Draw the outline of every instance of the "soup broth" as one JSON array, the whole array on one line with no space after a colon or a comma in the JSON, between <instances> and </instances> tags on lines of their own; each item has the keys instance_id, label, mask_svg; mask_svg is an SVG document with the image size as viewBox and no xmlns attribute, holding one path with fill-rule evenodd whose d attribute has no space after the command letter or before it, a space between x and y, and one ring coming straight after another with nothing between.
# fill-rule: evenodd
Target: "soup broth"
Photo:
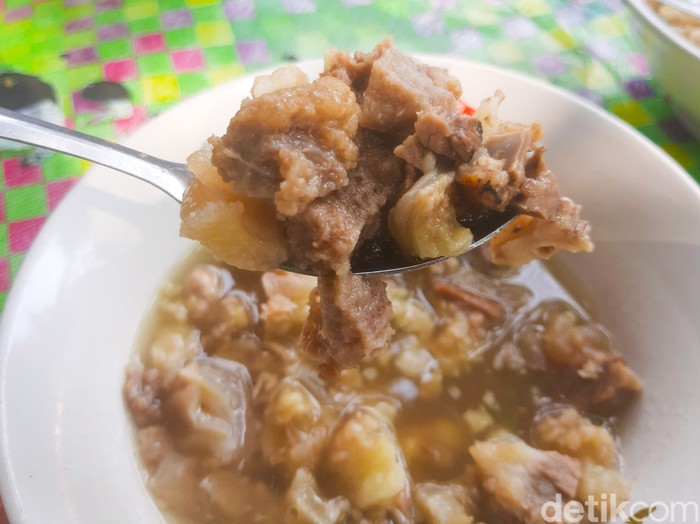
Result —
<instances>
[{"instance_id":1,"label":"soup broth","mask_svg":"<svg viewBox=\"0 0 700 524\"><path fill-rule=\"evenodd\" d=\"M159 506L175 522L406 523L543 522L540 507L560 494L565 500L608 497L627 498L629 487L619 470L614 421L628 399L640 389L640 382L613 347L610 338L539 261L509 273L493 268L477 255L456 259L388 280L394 335L388 349L364 358L359 368L345 370L333 381L322 380L313 357L300 350L314 278L276 271L257 273L234 269L199 254L188 260L164 286L126 375L125 398L134 422L136 444L148 487Z\"/></svg>"}]
</instances>

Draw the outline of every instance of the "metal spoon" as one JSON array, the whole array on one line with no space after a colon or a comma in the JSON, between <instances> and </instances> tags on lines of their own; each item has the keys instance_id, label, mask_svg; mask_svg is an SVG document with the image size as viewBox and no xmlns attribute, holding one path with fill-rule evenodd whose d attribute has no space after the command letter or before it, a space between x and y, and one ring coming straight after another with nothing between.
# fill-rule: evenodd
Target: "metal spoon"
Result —
<instances>
[{"instance_id":1,"label":"metal spoon","mask_svg":"<svg viewBox=\"0 0 700 524\"><path fill-rule=\"evenodd\" d=\"M116 170L144 181L162 190L178 202L182 202L184 192L195 176L185 165L160 159L105 140L59 126L9 110L0 108L0 137L22 143L63 153L90 161ZM393 244L368 243L356 252L351 262L353 272L360 275L387 276L425 267L447 258L425 259L402 256ZM514 217L509 214L496 214L468 223L474 236L474 241L466 251L478 247L504 228ZM285 264L281 269L304 274L312 274L307 271Z\"/></svg>"}]
</instances>

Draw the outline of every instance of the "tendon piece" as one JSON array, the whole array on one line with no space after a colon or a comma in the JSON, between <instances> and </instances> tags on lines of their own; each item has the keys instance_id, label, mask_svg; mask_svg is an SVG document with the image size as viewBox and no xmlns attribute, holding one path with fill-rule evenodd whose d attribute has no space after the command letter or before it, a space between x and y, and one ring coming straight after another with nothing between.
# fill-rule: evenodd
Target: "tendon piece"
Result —
<instances>
[{"instance_id":1,"label":"tendon piece","mask_svg":"<svg viewBox=\"0 0 700 524\"><path fill-rule=\"evenodd\" d=\"M328 428L323 425L321 404L304 385L293 379L286 377L272 392L264 414L262 434L262 450L267 460L275 466L280 466L291 475L302 466L313 468L322 446L328 434Z\"/></svg>"},{"instance_id":2,"label":"tendon piece","mask_svg":"<svg viewBox=\"0 0 700 524\"><path fill-rule=\"evenodd\" d=\"M316 281L314 277L287 272L279 270L264 273L261 277L261 281L267 300L262 305L261 318L264 322L266 334L274 338L283 338L298 336L308 314L309 295L316 285Z\"/></svg>"},{"instance_id":3,"label":"tendon piece","mask_svg":"<svg viewBox=\"0 0 700 524\"><path fill-rule=\"evenodd\" d=\"M207 498L199 489L199 473L201 469L201 465L196 457L184 455L171 450L158 464L148 482L148 486L154 497L166 512L182 515L194 520L203 511L207 504Z\"/></svg>"},{"instance_id":4,"label":"tendon piece","mask_svg":"<svg viewBox=\"0 0 700 524\"><path fill-rule=\"evenodd\" d=\"M310 301L310 313L302 335L300 344L302 350L320 359L336 369L343 369L356 366L365 355L370 355L386 347L393 333L390 323L392 313L391 305L386 292L386 283L377 279L367 279L350 274L340 275L323 275L319 277L317 292L312 294Z\"/></svg>"},{"instance_id":5,"label":"tendon piece","mask_svg":"<svg viewBox=\"0 0 700 524\"><path fill-rule=\"evenodd\" d=\"M335 489L347 494L352 504L361 509L375 509L380 508L388 510L405 504L409 494L409 478L404 457L391 422L374 407L355 407L340 420L331 440L323 463L331 484Z\"/></svg>"},{"instance_id":6,"label":"tendon piece","mask_svg":"<svg viewBox=\"0 0 700 524\"><path fill-rule=\"evenodd\" d=\"M454 181L454 173L440 173L436 171L420 178L399 200L389 214L389 230L404 253L423 258L434 258L442 256L453 256L464 252L474 239L470 230L464 227L457 221L456 210L450 199L450 190Z\"/></svg>"},{"instance_id":7,"label":"tendon piece","mask_svg":"<svg viewBox=\"0 0 700 524\"><path fill-rule=\"evenodd\" d=\"M559 494L565 501L574 499L581 472L580 464L577 460L553 451L542 451L529 446L523 442L516 439L493 439L489 441L480 441L470 447L470 452L474 460L484 488L493 501L521 522L525 524L541 524L543 520L540 512L545 502L554 502Z\"/></svg>"},{"instance_id":8,"label":"tendon piece","mask_svg":"<svg viewBox=\"0 0 700 524\"><path fill-rule=\"evenodd\" d=\"M189 317L201 334L197 333L203 347L208 352L214 352L215 348L226 342L240 337L253 331L259 317L256 296L233 288L234 283L229 272L210 264L202 264L194 269L185 282L183 291L184 301Z\"/></svg>"},{"instance_id":9,"label":"tendon piece","mask_svg":"<svg viewBox=\"0 0 700 524\"><path fill-rule=\"evenodd\" d=\"M163 328L159 329L147 353L147 360L152 372L157 371L159 383L165 387L169 387L184 366L204 353L200 338L200 331L184 326L178 326L177 328L171 327L167 329Z\"/></svg>"},{"instance_id":10,"label":"tendon piece","mask_svg":"<svg viewBox=\"0 0 700 524\"><path fill-rule=\"evenodd\" d=\"M414 490L417 506L424 521L428 524L473 524L474 518L466 512L467 497L464 487L460 485L444 485L429 483L417 484Z\"/></svg>"},{"instance_id":11,"label":"tendon piece","mask_svg":"<svg viewBox=\"0 0 700 524\"><path fill-rule=\"evenodd\" d=\"M208 316L211 306L223 297L235 285L230 273L211 264L203 264L196 267L187 278L185 282L183 292L185 305L190 318L196 321L202 320Z\"/></svg>"},{"instance_id":12,"label":"tendon piece","mask_svg":"<svg viewBox=\"0 0 700 524\"><path fill-rule=\"evenodd\" d=\"M593 251L593 244L590 237L590 226L588 222L579 218L580 207L567 198L562 198L556 216L552 222L524 215L519 216L491 240L489 244L489 251L492 261L496 264L518 267L534 259L549 259L559 248L572 252L584 252L588 253Z\"/></svg>"},{"instance_id":13,"label":"tendon piece","mask_svg":"<svg viewBox=\"0 0 700 524\"><path fill-rule=\"evenodd\" d=\"M334 524L344 522L344 518L351 508L349 501L344 497L339 496L329 500L322 498L319 487L311 472L306 468L300 468L296 472L286 495L287 510L285 516L285 524Z\"/></svg>"},{"instance_id":14,"label":"tendon piece","mask_svg":"<svg viewBox=\"0 0 700 524\"><path fill-rule=\"evenodd\" d=\"M253 270L271 269L279 266L288 258L287 245L282 224L277 220L274 207L268 203L239 194L234 192L230 184L225 183L211 166L211 149L206 149L189 156L188 165L197 176L185 192L180 212L182 222L180 231L181 235L198 241L225 262L239 268Z\"/></svg>"},{"instance_id":15,"label":"tendon piece","mask_svg":"<svg viewBox=\"0 0 700 524\"><path fill-rule=\"evenodd\" d=\"M309 78L304 72L295 65L290 65L277 69L268 75L261 75L255 78L251 92L252 98L258 98L264 95L283 89L298 87L309 84Z\"/></svg>"},{"instance_id":16,"label":"tendon piece","mask_svg":"<svg viewBox=\"0 0 700 524\"><path fill-rule=\"evenodd\" d=\"M539 448L557 451L584 461L592 462L608 469L616 469L618 465L618 460L616 444L613 436L607 428L596 425L573 408L566 406L559 407L553 406L540 413L536 419L533 432L535 440Z\"/></svg>"},{"instance_id":17,"label":"tendon piece","mask_svg":"<svg viewBox=\"0 0 700 524\"><path fill-rule=\"evenodd\" d=\"M483 99L473 115L473 117L481 121L482 125L482 135L485 140L487 138L492 134L500 127L501 121L498 115L499 108L505 98L504 93L499 89L490 97Z\"/></svg>"},{"instance_id":18,"label":"tendon piece","mask_svg":"<svg viewBox=\"0 0 700 524\"><path fill-rule=\"evenodd\" d=\"M624 478L621 473L613 469L606 468L598 464L591 462L583 462L581 466L581 477L577 489L577 499L583 502L592 501L595 503L590 505L599 519L602 513L601 509L612 500L616 501L617 505L621 506L630 499L630 487L628 482ZM607 511L605 517L611 516ZM605 522L605 520L599 520L599 522Z\"/></svg>"},{"instance_id":19,"label":"tendon piece","mask_svg":"<svg viewBox=\"0 0 700 524\"><path fill-rule=\"evenodd\" d=\"M251 387L251 378L249 372L243 365L225 359L210 357L199 357L181 370L177 378L176 389L168 398L164 408L170 419L178 425L183 434L177 443L181 451L202 453L210 464L225 465L230 463L239 456L244 446L247 429L247 408Z\"/></svg>"},{"instance_id":20,"label":"tendon piece","mask_svg":"<svg viewBox=\"0 0 700 524\"><path fill-rule=\"evenodd\" d=\"M354 94L346 84L332 77L322 77L307 85L289 87L266 93L257 98L244 100L239 111L232 119L224 136L214 142L212 161L224 179L233 181L236 190L254 198L273 199L278 212L285 216L293 216L300 212L312 201L348 184L347 170L355 166L358 156L358 148L354 141L358 126L359 108Z\"/></svg>"},{"instance_id":21,"label":"tendon piece","mask_svg":"<svg viewBox=\"0 0 700 524\"><path fill-rule=\"evenodd\" d=\"M213 471L203 478L199 485L199 491L205 493L218 513L222 514L227 518L222 522L282 522L282 508L275 495L265 483L251 479L231 468L220 468ZM201 516L195 523L204 520ZM207 520L211 520L211 513L209 513Z\"/></svg>"}]
</instances>

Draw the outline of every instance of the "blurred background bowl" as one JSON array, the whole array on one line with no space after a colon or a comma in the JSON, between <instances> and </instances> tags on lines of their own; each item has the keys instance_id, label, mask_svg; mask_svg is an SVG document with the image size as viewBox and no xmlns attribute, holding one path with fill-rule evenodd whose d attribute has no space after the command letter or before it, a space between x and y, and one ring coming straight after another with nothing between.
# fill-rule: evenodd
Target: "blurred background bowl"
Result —
<instances>
[{"instance_id":1,"label":"blurred background bowl","mask_svg":"<svg viewBox=\"0 0 700 524\"><path fill-rule=\"evenodd\" d=\"M690 42L672 26L656 13L646 0L625 0L632 14L633 27L638 37L641 47L648 59L652 72L669 98L669 102L678 117L696 137L700 138L700 47Z\"/></svg>"}]
</instances>

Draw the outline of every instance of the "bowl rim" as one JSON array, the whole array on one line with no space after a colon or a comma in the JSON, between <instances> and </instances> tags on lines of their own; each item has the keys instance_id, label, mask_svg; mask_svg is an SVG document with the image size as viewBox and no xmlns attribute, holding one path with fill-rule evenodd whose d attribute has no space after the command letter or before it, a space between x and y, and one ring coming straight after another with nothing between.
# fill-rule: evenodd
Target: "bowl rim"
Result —
<instances>
[{"instance_id":1,"label":"bowl rim","mask_svg":"<svg viewBox=\"0 0 700 524\"><path fill-rule=\"evenodd\" d=\"M639 15L655 29L659 33L660 33L681 49L699 61L700 61L700 46L696 46L688 40L651 8L647 0L624 0L629 9Z\"/></svg>"}]
</instances>

